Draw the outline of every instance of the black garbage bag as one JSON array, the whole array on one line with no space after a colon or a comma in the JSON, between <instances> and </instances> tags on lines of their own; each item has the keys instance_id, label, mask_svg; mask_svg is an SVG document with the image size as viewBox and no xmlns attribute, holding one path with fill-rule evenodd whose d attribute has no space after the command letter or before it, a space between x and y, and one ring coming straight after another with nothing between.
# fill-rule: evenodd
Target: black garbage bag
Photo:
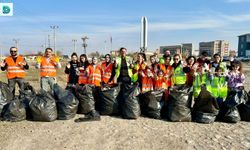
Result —
<instances>
[{"instance_id":1,"label":"black garbage bag","mask_svg":"<svg viewBox=\"0 0 250 150\"><path fill-rule=\"evenodd\" d=\"M136 85L124 84L122 88L122 98L120 102L122 110L122 117L128 119L135 119L139 117L141 113L140 109L139 98L140 90L139 85Z\"/></svg>"},{"instance_id":2,"label":"black garbage bag","mask_svg":"<svg viewBox=\"0 0 250 150\"><path fill-rule=\"evenodd\" d=\"M94 86L90 85L87 85L87 84L83 86L76 86L76 96L79 101L79 105L78 110L79 108L79 113L86 114L92 111L93 110L95 110L95 103L93 95L93 90Z\"/></svg>"},{"instance_id":3,"label":"black garbage bag","mask_svg":"<svg viewBox=\"0 0 250 150\"><path fill-rule=\"evenodd\" d=\"M54 98L52 94L43 90L42 90L37 94L36 98L35 98L31 100L29 105L31 110L33 120L38 121L53 121L57 119L57 112L56 103Z\"/></svg>"},{"instance_id":4,"label":"black garbage bag","mask_svg":"<svg viewBox=\"0 0 250 150\"><path fill-rule=\"evenodd\" d=\"M219 110L219 106L217 102L216 98L213 97L210 92L205 89L207 88L202 88L200 93L198 97L195 99L195 103L194 103L192 116L194 121L201 123L212 123L215 121L217 114L218 116Z\"/></svg>"},{"instance_id":5,"label":"black garbage bag","mask_svg":"<svg viewBox=\"0 0 250 150\"><path fill-rule=\"evenodd\" d=\"M239 105L238 104L238 108L240 115L242 121L250 121L250 90L247 95L247 101L246 102Z\"/></svg>"},{"instance_id":6,"label":"black garbage bag","mask_svg":"<svg viewBox=\"0 0 250 150\"><path fill-rule=\"evenodd\" d=\"M236 123L241 120L240 115L238 110L238 106L241 104L242 104L246 103L247 99L248 99L247 94L244 90L234 90L229 92L228 96L224 102L223 102L220 113L218 118L226 122L232 123Z\"/></svg>"},{"instance_id":7,"label":"black garbage bag","mask_svg":"<svg viewBox=\"0 0 250 150\"><path fill-rule=\"evenodd\" d=\"M3 112L3 120L7 121L18 122L16 121L21 121L26 119L26 111L24 106L22 102L17 98L16 99L10 102L4 107Z\"/></svg>"},{"instance_id":8,"label":"black garbage bag","mask_svg":"<svg viewBox=\"0 0 250 150\"><path fill-rule=\"evenodd\" d=\"M163 105L164 101L164 90L158 90L154 91L151 91L144 93L141 94L140 98L141 110L143 114L151 118L159 119L161 116L161 109Z\"/></svg>"},{"instance_id":9,"label":"black garbage bag","mask_svg":"<svg viewBox=\"0 0 250 150\"><path fill-rule=\"evenodd\" d=\"M216 115L217 117L218 113L208 113L197 111L195 111L194 113L195 117L194 115L194 121L199 122L197 123L202 123L209 124L214 122L216 118Z\"/></svg>"},{"instance_id":10,"label":"black garbage bag","mask_svg":"<svg viewBox=\"0 0 250 150\"><path fill-rule=\"evenodd\" d=\"M100 113L103 115L115 115L119 113L118 106L118 95L120 91L120 86L118 85L111 87L102 87L100 90Z\"/></svg>"},{"instance_id":11,"label":"black garbage bag","mask_svg":"<svg viewBox=\"0 0 250 150\"><path fill-rule=\"evenodd\" d=\"M26 111L26 119L28 119L28 120L32 119L31 108L30 110L29 104L31 100L36 98L36 92L34 88L28 83L30 82L25 82L24 84L24 88L21 92L21 90L19 91L20 95L19 96L20 101L23 103Z\"/></svg>"},{"instance_id":12,"label":"black garbage bag","mask_svg":"<svg viewBox=\"0 0 250 150\"><path fill-rule=\"evenodd\" d=\"M250 103L245 103L247 104L240 104L238 107L238 108L240 115L242 121L250 121Z\"/></svg>"},{"instance_id":13,"label":"black garbage bag","mask_svg":"<svg viewBox=\"0 0 250 150\"><path fill-rule=\"evenodd\" d=\"M12 92L10 90L8 84L5 83L0 81L0 116L1 118L2 110L6 104L12 100L13 100L13 96L14 97Z\"/></svg>"},{"instance_id":14,"label":"black garbage bag","mask_svg":"<svg viewBox=\"0 0 250 150\"><path fill-rule=\"evenodd\" d=\"M53 88L54 98L55 96L57 107L58 115L58 119L63 120L67 120L75 117L76 113L77 113L78 105L79 102L74 95L70 90L66 90L62 88L57 84L55 84Z\"/></svg>"},{"instance_id":15,"label":"black garbage bag","mask_svg":"<svg viewBox=\"0 0 250 150\"><path fill-rule=\"evenodd\" d=\"M168 116L169 120L176 122L180 122L187 121L187 122L191 121L191 111L192 89L189 87L185 85L178 85L180 86L175 86L172 88L170 88L170 91L169 98L167 106L168 108Z\"/></svg>"},{"instance_id":16,"label":"black garbage bag","mask_svg":"<svg viewBox=\"0 0 250 150\"><path fill-rule=\"evenodd\" d=\"M231 123L236 123L240 121L241 120L239 112L237 107L235 106L236 107L232 107L228 109L227 109L226 113L223 119L223 121Z\"/></svg>"}]
</instances>

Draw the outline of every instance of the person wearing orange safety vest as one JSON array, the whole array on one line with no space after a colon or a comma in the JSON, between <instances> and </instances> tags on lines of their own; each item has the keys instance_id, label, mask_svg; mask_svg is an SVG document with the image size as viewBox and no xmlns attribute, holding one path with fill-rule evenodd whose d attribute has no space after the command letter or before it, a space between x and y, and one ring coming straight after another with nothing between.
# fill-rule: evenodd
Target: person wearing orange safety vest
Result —
<instances>
[{"instance_id":1,"label":"person wearing orange safety vest","mask_svg":"<svg viewBox=\"0 0 250 150\"><path fill-rule=\"evenodd\" d=\"M56 70L57 68L61 68L61 65L59 61L59 57L53 56L53 50L50 48L46 48L44 56L41 56L37 57L37 61L36 66L37 69L40 69L40 75L41 79L40 84L42 89L46 91L52 91L53 87L53 86L56 82Z\"/></svg>"},{"instance_id":2,"label":"person wearing orange safety vest","mask_svg":"<svg viewBox=\"0 0 250 150\"><path fill-rule=\"evenodd\" d=\"M86 69L90 64L87 58L86 54L81 54L83 55L80 55L79 72L78 84L81 85L88 84L88 78L87 74Z\"/></svg>"},{"instance_id":3,"label":"person wearing orange safety vest","mask_svg":"<svg viewBox=\"0 0 250 150\"><path fill-rule=\"evenodd\" d=\"M158 70L158 74L155 76L154 87L155 90L163 89L167 90L168 89L167 80L164 76L164 72L162 70Z\"/></svg>"},{"instance_id":4,"label":"person wearing orange safety vest","mask_svg":"<svg viewBox=\"0 0 250 150\"><path fill-rule=\"evenodd\" d=\"M29 66L26 61L25 58L17 53L18 49L16 47L12 47L11 46L10 51L11 56L7 57L4 61L5 62L1 62L1 70L3 71L7 70L7 72L8 84L11 92L15 95L15 84L17 83L21 91L22 89L23 91L24 85L25 70L28 70L29 68Z\"/></svg>"},{"instance_id":5,"label":"person wearing orange safety vest","mask_svg":"<svg viewBox=\"0 0 250 150\"><path fill-rule=\"evenodd\" d=\"M164 55L164 64L160 64L159 69L163 71L164 76L166 84L167 87L171 87L172 83L171 79L172 73L172 66L170 65L171 57L170 55Z\"/></svg>"},{"instance_id":6,"label":"person wearing orange safety vest","mask_svg":"<svg viewBox=\"0 0 250 150\"><path fill-rule=\"evenodd\" d=\"M151 55L150 58L151 65L150 66L152 72L153 70L153 74L157 74L157 73L159 69L160 64L156 61L156 55Z\"/></svg>"},{"instance_id":7,"label":"person wearing orange safety vest","mask_svg":"<svg viewBox=\"0 0 250 150\"><path fill-rule=\"evenodd\" d=\"M88 84L91 84L97 86L95 87L100 87L101 83L101 67L97 64L98 62L97 57L93 57L92 60L92 64L88 66L86 70L88 78Z\"/></svg>"},{"instance_id":8,"label":"person wearing orange safety vest","mask_svg":"<svg viewBox=\"0 0 250 150\"><path fill-rule=\"evenodd\" d=\"M146 57L144 53L138 53L137 58L137 62L136 60L135 64L132 64L133 72L133 79L138 82L141 88L142 88L143 84L142 86L143 83L142 82L142 77L144 77L146 73L145 72L146 67L147 65L145 61L146 61Z\"/></svg>"},{"instance_id":9,"label":"person wearing orange safety vest","mask_svg":"<svg viewBox=\"0 0 250 150\"><path fill-rule=\"evenodd\" d=\"M152 72L149 67L146 67L145 70L145 75L143 72L142 81L142 86L141 91L142 93L150 91L153 91L154 89L154 76Z\"/></svg>"},{"instance_id":10,"label":"person wearing orange safety vest","mask_svg":"<svg viewBox=\"0 0 250 150\"><path fill-rule=\"evenodd\" d=\"M112 73L114 74L114 65L111 61L111 57L110 54L106 54L105 56L105 60L106 61L102 62L101 67L101 82L104 84L112 84L114 83Z\"/></svg>"}]
</instances>

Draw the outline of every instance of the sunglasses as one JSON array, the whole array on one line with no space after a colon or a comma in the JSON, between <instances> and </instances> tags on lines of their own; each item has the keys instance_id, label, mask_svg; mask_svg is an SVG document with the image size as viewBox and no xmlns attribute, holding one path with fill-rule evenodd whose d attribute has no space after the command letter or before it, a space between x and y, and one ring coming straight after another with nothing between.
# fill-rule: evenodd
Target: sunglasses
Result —
<instances>
[{"instance_id":1,"label":"sunglasses","mask_svg":"<svg viewBox=\"0 0 250 150\"><path fill-rule=\"evenodd\" d=\"M180 60L178 58L174 58L173 60Z\"/></svg>"},{"instance_id":2,"label":"sunglasses","mask_svg":"<svg viewBox=\"0 0 250 150\"><path fill-rule=\"evenodd\" d=\"M16 51L9 51L12 53L18 52Z\"/></svg>"}]
</instances>

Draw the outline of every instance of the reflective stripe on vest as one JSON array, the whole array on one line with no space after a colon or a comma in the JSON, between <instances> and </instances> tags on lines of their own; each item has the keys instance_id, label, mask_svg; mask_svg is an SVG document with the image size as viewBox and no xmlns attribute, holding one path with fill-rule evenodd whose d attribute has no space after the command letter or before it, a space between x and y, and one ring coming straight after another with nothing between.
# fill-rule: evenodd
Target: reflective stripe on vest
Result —
<instances>
[{"instance_id":1,"label":"reflective stripe on vest","mask_svg":"<svg viewBox=\"0 0 250 150\"><path fill-rule=\"evenodd\" d=\"M118 66L115 71L116 73L115 77L116 76L117 79L119 77L120 73L121 65L121 61L122 61L121 57L118 57L116 60L116 62ZM128 70L128 73L129 77L133 78L132 77L133 73L132 74L132 69L130 68L130 64L128 63L129 59L130 58L126 57L126 62ZM136 81L131 80L134 82Z\"/></svg>"},{"instance_id":2,"label":"reflective stripe on vest","mask_svg":"<svg viewBox=\"0 0 250 150\"><path fill-rule=\"evenodd\" d=\"M162 77L160 77L156 80L155 85L155 89L167 89L168 87L166 82L168 82Z\"/></svg>"},{"instance_id":3,"label":"reflective stripe on vest","mask_svg":"<svg viewBox=\"0 0 250 150\"><path fill-rule=\"evenodd\" d=\"M193 94L194 98L197 98L199 95L201 91L201 82L200 75L198 74L196 74L193 82Z\"/></svg>"},{"instance_id":4,"label":"reflective stripe on vest","mask_svg":"<svg viewBox=\"0 0 250 150\"><path fill-rule=\"evenodd\" d=\"M225 98L227 97L228 89L225 79L225 77L214 77L211 82L211 93L215 98L222 97L220 98Z\"/></svg>"},{"instance_id":5,"label":"reflective stripe on vest","mask_svg":"<svg viewBox=\"0 0 250 150\"><path fill-rule=\"evenodd\" d=\"M79 85L80 84L87 84L88 82L88 78L85 71L84 72L80 72L78 80Z\"/></svg>"},{"instance_id":6,"label":"reflective stripe on vest","mask_svg":"<svg viewBox=\"0 0 250 150\"><path fill-rule=\"evenodd\" d=\"M177 85L180 84L185 84L186 82L186 75L183 71L183 67L182 69L179 65L176 69L174 69L173 79L173 83Z\"/></svg>"},{"instance_id":7,"label":"reflective stripe on vest","mask_svg":"<svg viewBox=\"0 0 250 150\"><path fill-rule=\"evenodd\" d=\"M153 80L151 78L147 77L143 77L142 80L142 92L146 92L154 90L153 89Z\"/></svg>"},{"instance_id":8,"label":"reflective stripe on vest","mask_svg":"<svg viewBox=\"0 0 250 150\"><path fill-rule=\"evenodd\" d=\"M131 80L132 78L132 82L136 82L139 78L139 76L138 72L140 71L144 71L145 67L146 69L146 64L145 63L141 64L136 63L134 67L134 68L136 72L132 75Z\"/></svg>"},{"instance_id":9,"label":"reflective stripe on vest","mask_svg":"<svg viewBox=\"0 0 250 150\"><path fill-rule=\"evenodd\" d=\"M102 80L104 83L108 83L109 80L112 74L113 64L111 63L108 64L108 66L106 66L106 62L104 62L101 64L102 68L102 77L101 75Z\"/></svg>"},{"instance_id":10,"label":"reflective stripe on vest","mask_svg":"<svg viewBox=\"0 0 250 150\"><path fill-rule=\"evenodd\" d=\"M89 67L88 65L89 72L88 83L91 84L95 85L96 86L100 86L101 80L101 68L98 66L93 67L91 64Z\"/></svg>"},{"instance_id":11,"label":"reflective stripe on vest","mask_svg":"<svg viewBox=\"0 0 250 150\"><path fill-rule=\"evenodd\" d=\"M160 70L162 70L164 74L165 75L169 75L170 73L171 71L172 73L172 66L170 65L169 64L167 69L165 66L165 64L161 64L160 66ZM171 78L168 78L166 82L168 87L170 87L172 85L172 81Z\"/></svg>"},{"instance_id":12,"label":"reflective stripe on vest","mask_svg":"<svg viewBox=\"0 0 250 150\"><path fill-rule=\"evenodd\" d=\"M55 77L56 75L56 68L55 64L53 64L50 60L54 58L51 58L47 59L46 57L42 57L41 61L40 72L40 76L43 77Z\"/></svg>"},{"instance_id":13,"label":"reflective stripe on vest","mask_svg":"<svg viewBox=\"0 0 250 150\"><path fill-rule=\"evenodd\" d=\"M17 56L16 61L15 63L13 59L10 55L9 57L6 58L5 61L7 65L7 77L8 79L17 78L15 77L20 78L24 78L25 76L25 72L24 67L23 69L20 65L19 67L19 63L22 63L24 60L25 59L21 56Z\"/></svg>"}]
</instances>

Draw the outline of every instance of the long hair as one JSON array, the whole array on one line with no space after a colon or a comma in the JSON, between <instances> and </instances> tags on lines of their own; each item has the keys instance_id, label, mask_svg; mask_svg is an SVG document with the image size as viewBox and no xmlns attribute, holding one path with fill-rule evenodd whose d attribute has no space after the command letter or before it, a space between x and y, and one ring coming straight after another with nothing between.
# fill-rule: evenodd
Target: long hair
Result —
<instances>
[{"instance_id":1,"label":"long hair","mask_svg":"<svg viewBox=\"0 0 250 150\"><path fill-rule=\"evenodd\" d=\"M81 54L80 56L80 60L79 63L80 61L80 66L84 66L85 68L90 65L89 60L88 62L87 55L85 54ZM84 57L85 58L85 62L84 63L81 59L81 57Z\"/></svg>"},{"instance_id":2,"label":"long hair","mask_svg":"<svg viewBox=\"0 0 250 150\"><path fill-rule=\"evenodd\" d=\"M235 61L232 63L232 67L239 66L239 72L242 73L243 73L243 69L242 64L240 61Z\"/></svg>"}]
</instances>

